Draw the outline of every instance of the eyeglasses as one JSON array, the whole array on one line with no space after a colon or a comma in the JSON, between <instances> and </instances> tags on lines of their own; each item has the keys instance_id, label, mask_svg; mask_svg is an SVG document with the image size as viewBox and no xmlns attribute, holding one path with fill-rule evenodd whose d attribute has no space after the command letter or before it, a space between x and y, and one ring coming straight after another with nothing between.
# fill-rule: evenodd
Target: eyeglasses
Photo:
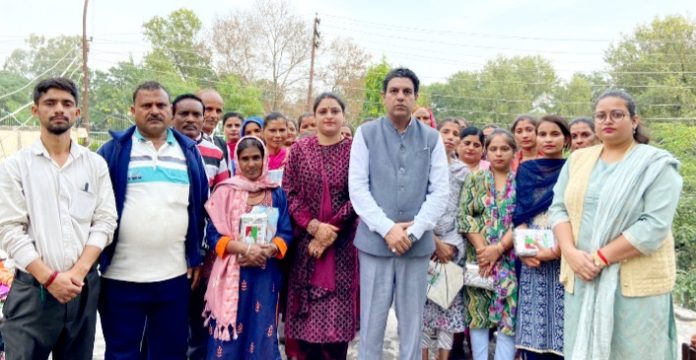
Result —
<instances>
[{"instance_id":1,"label":"eyeglasses","mask_svg":"<svg viewBox=\"0 0 696 360\"><path fill-rule=\"evenodd\" d=\"M603 123L607 121L607 118L610 118L613 122L617 122L620 121L628 115L628 114L623 111L619 110L611 110L608 115L604 112L599 112L595 113L593 117L596 122Z\"/></svg>"}]
</instances>

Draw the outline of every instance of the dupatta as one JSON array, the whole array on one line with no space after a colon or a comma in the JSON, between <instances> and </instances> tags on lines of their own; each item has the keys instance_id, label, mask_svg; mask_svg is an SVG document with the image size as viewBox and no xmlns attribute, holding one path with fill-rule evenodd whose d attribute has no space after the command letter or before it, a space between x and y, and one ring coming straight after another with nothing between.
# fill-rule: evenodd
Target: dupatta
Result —
<instances>
[{"instance_id":1,"label":"dupatta","mask_svg":"<svg viewBox=\"0 0 696 360\"><path fill-rule=\"evenodd\" d=\"M276 189L279 185L268 178L268 153L261 140L253 136L244 136L238 141L234 152L236 155L238 146L247 138L252 138L258 141L263 148L264 154L262 175L253 181L245 177L240 171L233 177L218 184L205 207L214 226L221 235L230 237L230 241L239 241L239 224L241 215L245 213L249 192L255 192L267 189ZM221 257L216 257L211 274L208 287L204 296L205 304L203 315L205 319L204 325L207 326L212 318L217 322L212 337L225 341L237 338L237 332L235 328L238 309L240 268L236 255L226 253ZM235 164L238 168L237 160L235 155Z\"/></svg>"},{"instance_id":2,"label":"dupatta","mask_svg":"<svg viewBox=\"0 0 696 360\"><path fill-rule=\"evenodd\" d=\"M678 166L678 161L666 151L646 145L639 144L628 150L623 160L617 163L613 174L607 178L600 191L592 236L589 240L589 250L595 251L616 238L636 220L631 215L631 210L640 205L644 194L648 188L667 166ZM605 268L593 281L586 283L586 289L582 297L576 339L572 353L574 359L609 359L614 325L614 308L616 289L619 282L619 272L621 264L617 263ZM566 202L583 203L593 166L583 166L582 170L571 174L566 190ZM579 152L577 156L585 156L585 159L577 159L574 155L570 161L583 160L594 166L599 159L603 145L598 146ZM572 207L567 207L571 218L581 219L582 213L576 213Z\"/></svg>"},{"instance_id":3,"label":"dupatta","mask_svg":"<svg viewBox=\"0 0 696 360\"><path fill-rule=\"evenodd\" d=\"M523 162L520 166L516 178L517 201L513 217L514 226L529 223L535 216L548 210L553 200L553 189L562 168L565 163L565 159L540 159Z\"/></svg>"}]
</instances>

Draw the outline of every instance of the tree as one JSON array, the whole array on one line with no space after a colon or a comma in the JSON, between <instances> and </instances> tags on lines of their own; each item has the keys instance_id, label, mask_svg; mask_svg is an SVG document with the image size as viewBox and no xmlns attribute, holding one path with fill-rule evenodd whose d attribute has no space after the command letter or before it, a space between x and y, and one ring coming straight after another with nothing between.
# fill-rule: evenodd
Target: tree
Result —
<instances>
[{"instance_id":1,"label":"tree","mask_svg":"<svg viewBox=\"0 0 696 360\"><path fill-rule=\"evenodd\" d=\"M68 36L62 35L55 37L48 37L32 34L25 41L29 49L15 49L9 56L4 65L4 70L29 78L34 78L38 76L45 77L58 76L67 68L69 73L74 69L79 69L81 58L81 37L77 36Z\"/></svg>"},{"instance_id":2,"label":"tree","mask_svg":"<svg viewBox=\"0 0 696 360\"><path fill-rule=\"evenodd\" d=\"M280 108L291 88L307 80L305 66L310 54L310 32L306 23L300 19L288 1L284 0L256 0L251 11L235 10L226 17L215 19L211 42L216 52L218 69L224 73L237 74L245 84L263 81L263 88L268 110L276 110Z\"/></svg>"},{"instance_id":3,"label":"tree","mask_svg":"<svg viewBox=\"0 0 696 360\"><path fill-rule=\"evenodd\" d=\"M3 97L0 100L0 117L5 119L0 122L0 126L15 126L22 123L31 116L30 109L28 107L21 111L17 112L16 111L31 100L32 86L28 87L21 91L16 91L26 85L31 80L15 73L3 70L0 70L0 93Z\"/></svg>"},{"instance_id":4,"label":"tree","mask_svg":"<svg viewBox=\"0 0 696 360\"><path fill-rule=\"evenodd\" d=\"M642 104L641 115L646 118L696 118L696 46L696 21L680 16L669 16L662 19L657 17L651 24L638 26L632 34L627 35L619 42L609 47L605 54L605 59L610 66L610 72L614 86L625 89L635 97L638 104Z\"/></svg>"},{"instance_id":5,"label":"tree","mask_svg":"<svg viewBox=\"0 0 696 360\"><path fill-rule=\"evenodd\" d=\"M591 81L587 76L580 74L574 74L568 82L559 86L554 96L554 101L553 112L570 119L571 118L582 116L589 116L591 113L592 85Z\"/></svg>"},{"instance_id":6,"label":"tree","mask_svg":"<svg viewBox=\"0 0 696 360\"><path fill-rule=\"evenodd\" d=\"M696 308L696 225L693 221L696 217L696 160L693 155L696 148L696 126L677 123L655 123L651 128L652 143L667 150L681 161L680 173L683 180L683 188L678 207L672 225L672 231L674 236L677 255L678 275L675 290L675 301L692 309Z\"/></svg>"},{"instance_id":7,"label":"tree","mask_svg":"<svg viewBox=\"0 0 696 360\"><path fill-rule=\"evenodd\" d=\"M362 109L365 91L365 78L367 71L367 66L371 56L350 38L338 38L333 40L327 50L321 54L327 56L328 62L319 68L318 75L318 79L331 91L343 97L347 103L347 112L346 117L351 122L357 124L356 119Z\"/></svg>"},{"instance_id":8,"label":"tree","mask_svg":"<svg viewBox=\"0 0 696 360\"><path fill-rule=\"evenodd\" d=\"M450 116L462 116L478 124L490 123L509 124L519 114L546 112L553 107L553 95L559 83L556 73L549 61L539 56L529 56L501 57L488 61L480 71L464 71L453 74L446 83L433 84L424 91L431 98L431 105L437 117Z\"/></svg>"},{"instance_id":9,"label":"tree","mask_svg":"<svg viewBox=\"0 0 696 360\"><path fill-rule=\"evenodd\" d=\"M184 81L192 80L202 87L209 87L217 78L212 68L212 62L209 50L200 38L202 27L202 22L193 11L186 9L179 9L170 13L167 18L156 16L143 24L144 33L151 45L152 51L145 56L145 65L164 74L173 72Z\"/></svg>"},{"instance_id":10,"label":"tree","mask_svg":"<svg viewBox=\"0 0 696 360\"><path fill-rule=\"evenodd\" d=\"M365 92L362 110L358 123L360 123L367 118L376 118L380 116L384 113L383 101L381 97L383 81L391 68L390 64L387 61L383 56L381 62L368 67L365 77Z\"/></svg>"},{"instance_id":11,"label":"tree","mask_svg":"<svg viewBox=\"0 0 696 360\"><path fill-rule=\"evenodd\" d=\"M29 104L32 100L32 91L36 80L50 77L61 76L69 78L78 83L81 76L80 68L81 52L81 38L74 36L45 37L32 34L25 41L28 48L15 49L6 60L0 73L0 96L4 96L0 101L0 118L4 119L1 124L12 125L28 125L35 126L39 123L31 114Z\"/></svg>"},{"instance_id":12,"label":"tree","mask_svg":"<svg viewBox=\"0 0 696 360\"><path fill-rule=\"evenodd\" d=\"M255 115L263 114L263 107L261 89L252 85L244 85L238 76L231 74L221 78L220 83L215 87L224 99L225 108L229 111L234 111L241 112L244 116Z\"/></svg>"}]
</instances>

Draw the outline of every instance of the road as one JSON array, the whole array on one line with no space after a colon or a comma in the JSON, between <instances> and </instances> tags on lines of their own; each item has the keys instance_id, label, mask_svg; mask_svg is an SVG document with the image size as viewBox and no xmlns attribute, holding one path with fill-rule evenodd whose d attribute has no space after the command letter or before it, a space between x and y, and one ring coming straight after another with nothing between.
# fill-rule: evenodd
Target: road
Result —
<instances>
[{"instance_id":1,"label":"road","mask_svg":"<svg viewBox=\"0 0 696 360\"><path fill-rule=\"evenodd\" d=\"M689 341L691 335L696 334L696 313L685 311L678 308L677 326L680 348L682 343ZM398 340L396 322L396 318L392 310L390 313L385 339L384 350L385 348L384 360L398 360ZM94 353L94 359L104 359L104 343L101 329L98 324ZM357 353L358 343L356 339L351 345L349 351L348 359L357 359Z\"/></svg>"}]
</instances>

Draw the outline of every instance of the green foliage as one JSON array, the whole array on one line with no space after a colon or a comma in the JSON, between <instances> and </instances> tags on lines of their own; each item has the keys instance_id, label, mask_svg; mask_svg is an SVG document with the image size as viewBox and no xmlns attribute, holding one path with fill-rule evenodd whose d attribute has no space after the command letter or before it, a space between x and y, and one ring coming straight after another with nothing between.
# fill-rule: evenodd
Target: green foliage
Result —
<instances>
[{"instance_id":1,"label":"green foliage","mask_svg":"<svg viewBox=\"0 0 696 360\"><path fill-rule=\"evenodd\" d=\"M0 122L0 125L15 126L19 123L31 118L30 108L28 107L14 115L9 115L31 100L32 86L7 97L0 99L0 118L7 118ZM9 71L0 70L0 94L8 94L22 88L30 79Z\"/></svg>"},{"instance_id":2,"label":"green foliage","mask_svg":"<svg viewBox=\"0 0 696 360\"><path fill-rule=\"evenodd\" d=\"M428 86L424 91L432 101L431 105L437 118L452 116L463 116L472 122L478 124L490 123L507 124L520 114L545 112L552 108L553 92L560 82L549 61L539 56L518 56L509 58L500 56L493 60L488 61L481 71L462 71L451 76L446 83L438 83Z\"/></svg>"},{"instance_id":3,"label":"green foliage","mask_svg":"<svg viewBox=\"0 0 696 360\"><path fill-rule=\"evenodd\" d=\"M391 65L387 62L386 58L383 57L380 63L368 67L365 77L365 98L360 118L360 122L366 118L376 118L382 116L384 112L382 98L381 96L383 80L391 69Z\"/></svg>"},{"instance_id":4,"label":"green foliage","mask_svg":"<svg viewBox=\"0 0 696 360\"><path fill-rule=\"evenodd\" d=\"M696 76L693 75L696 71L696 21L680 16L669 16L662 19L656 18L651 24L638 26L632 35L625 36L623 40L612 46L606 52L606 60L611 66L612 83L617 87L626 89L634 96L639 104L648 104L643 107L642 115L647 118L660 117L696 117ZM654 106L649 104L660 104Z\"/></svg>"},{"instance_id":5,"label":"green foliage","mask_svg":"<svg viewBox=\"0 0 696 360\"><path fill-rule=\"evenodd\" d=\"M4 65L4 70L30 78L33 78L42 74L48 69L55 67L43 75L43 77L58 76L70 66L70 70L79 68L80 61L72 61L81 56L81 37L77 36L68 36L62 35L50 38L33 34L25 41L29 49L17 49L13 51L7 59Z\"/></svg>"},{"instance_id":6,"label":"green foliage","mask_svg":"<svg viewBox=\"0 0 696 360\"><path fill-rule=\"evenodd\" d=\"M186 9L180 9L170 13L167 18L155 16L143 25L145 37L150 41L152 50L145 58L145 65L161 72L173 72L183 79L191 79L203 87L209 87L216 78L211 65L210 51L200 39L200 33L202 29L202 22L193 11Z\"/></svg>"},{"instance_id":7,"label":"green foliage","mask_svg":"<svg viewBox=\"0 0 696 360\"><path fill-rule=\"evenodd\" d=\"M683 190L673 223L673 231L679 269L675 294L675 300L691 309L696 308L696 225L694 221L696 217L696 126L683 124L669 124L663 123L654 125L652 129L652 136L655 144L669 151L681 161L681 173L683 180Z\"/></svg>"},{"instance_id":8,"label":"green foliage","mask_svg":"<svg viewBox=\"0 0 696 360\"><path fill-rule=\"evenodd\" d=\"M260 88L248 85L244 85L238 76L232 74L222 77L221 81L216 88L223 98L226 111L236 111L241 113L245 116L263 114L263 102L261 101L262 95Z\"/></svg>"},{"instance_id":9,"label":"green foliage","mask_svg":"<svg viewBox=\"0 0 696 360\"><path fill-rule=\"evenodd\" d=\"M587 100L592 98L592 82L587 76L580 74L574 74L570 81L558 87L554 97L554 105L552 112L563 115L567 117L572 118L584 115L588 115L592 112L590 102Z\"/></svg>"}]
</instances>

